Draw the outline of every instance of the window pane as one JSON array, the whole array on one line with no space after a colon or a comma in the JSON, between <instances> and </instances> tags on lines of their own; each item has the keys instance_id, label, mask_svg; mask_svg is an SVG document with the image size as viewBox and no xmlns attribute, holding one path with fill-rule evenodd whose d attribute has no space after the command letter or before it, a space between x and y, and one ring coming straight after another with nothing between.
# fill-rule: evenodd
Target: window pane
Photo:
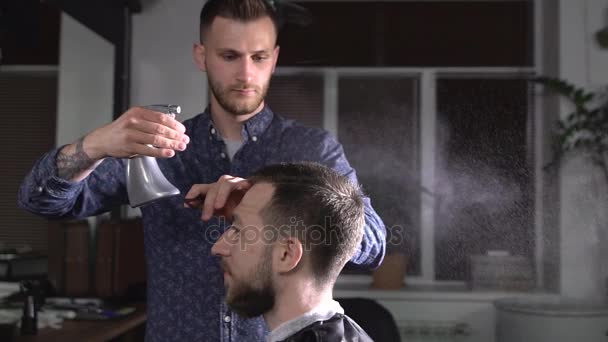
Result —
<instances>
[{"instance_id":1,"label":"window pane","mask_svg":"<svg viewBox=\"0 0 608 342\"><path fill-rule=\"evenodd\" d=\"M358 178L365 191L370 197L373 205L391 232L392 240L388 241L388 252L399 250L407 252L410 257L409 274L419 273L419 251L417 247L419 238L419 210L418 137L418 106L417 102L418 80L410 76L377 76L343 76L339 78L338 89L339 118L338 135L352 166L357 170Z\"/></svg>"},{"instance_id":2,"label":"window pane","mask_svg":"<svg viewBox=\"0 0 608 342\"><path fill-rule=\"evenodd\" d=\"M301 2L297 4L309 10L312 22L309 26L303 27L288 23L278 37L281 48L280 65L335 66L528 66L533 64L533 1L514 1L323 1ZM290 17L297 18L293 13Z\"/></svg>"},{"instance_id":3,"label":"window pane","mask_svg":"<svg viewBox=\"0 0 608 342\"><path fill-rule=\"evenodd\" d=\"M437 84L438 118L437 196L435 216L436 276L437 280L467 280L468 260L471 255L483 254L491 250L505 250L514 255L520 255L532 258L534 242L533 215L533 169L531 165L531 143L528 135L528 88L526 80L502 79L440 79Z\"/></svg>"},{"instance_id":4,"label":"window pane","mask_svg":"<svg viewBox=\"0 0 608 342\"><path fill-rule=\"evenodd\" d=\"M273 77L266 100L273 112L298 121L303 124L312 127L323 127L323 75L299 74L297 75L277 75Z\"/></svg>"}]
</instances>

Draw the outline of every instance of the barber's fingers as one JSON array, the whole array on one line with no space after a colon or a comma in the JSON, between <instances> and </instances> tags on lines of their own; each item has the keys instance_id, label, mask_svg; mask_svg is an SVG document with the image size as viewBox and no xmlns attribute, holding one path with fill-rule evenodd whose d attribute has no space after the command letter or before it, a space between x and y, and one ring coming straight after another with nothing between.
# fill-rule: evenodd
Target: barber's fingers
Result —
<instances>
[{"instance_id":1,"label":"barber's fingers","mask_svg":"<svg viewBox=\"0 0 608 342\"><path fill-rule=\"evenodd\" d=\"M138 144L130 144L125 146L125 148L129 146L128 150L127 150L130 156L135 155L142 155L155 157L160 158L169 158L174 156L175 152L173 149L159 148L152 147L148 145Z\"/></svg>"},{"instance_id":2,"label":"barber's fingers","mask_svg":"<svg viewBox=\"0 0 608 342\"><path fill-rule=\"evenodd\" d=\"M150 145L157 148L175 150L182 151L186 149L187 145L185 142L176 140L168 139L163 136L145 133L138 131L127 132L128 138L125 140L129 142L127 143L138 145Z\"/></svg>"},{"instance_id":3,"label":"barber's fingers","mask_svg":"<svg viewBox=\"0 0 608 342\"><path fill-rule=\"evenodd\" d=\"M196 208L202 208L202 219L206 220L210 219L213 214L214 210L214 203L218 185L214 183L209 184L194 184L185 196L185 202L184 206Z\"/></svg>"},{"instance_id":4,"label":"barber's fingers","mask_svg":"<svg viewBox=\"0 0 608 342\"><path fill-rule=\"evenodd\" d=\"M202 208L202 212L201 219L205 221L209 220L218 210L214 206L216 196L218 191L219 185L218 183L213 183L211 184L202 184L194 185L188 193L187 192L186 198L189 203L185 203L189 206L192 207ZM195 201L198 197L199 201Z\"/></svg>"},{"instance_id":5,"label":"barber's fingers","mask_svg":"<svg viewBox=\"0 0 608 342\"><path fill-rule=\"evenodd\" d=\"M251 186L250 182L242 178L224 175L217 182L209 184L197 184L193 185L186 195L184 206L202 208L202 214L201 218L206 221L214 215L232 216L232 212L241 200L245 193Z\"/></svg>"},{"instance_id":6,"label":"barber's fingers","mask_svg":"<svg viewBox=\"0 0 608 342\"><path fill-rule=\"evenodd\" d=\"M239 177L235 177L224 175L217 181L218 189L217 193L215 197L214 208L217 209L223 208L226 206L227 202L232 195L234 200L239 202L242 198L243 193L251 187L251 184L245 179Z\"/></svg>"},{"instance_id":7,"label":"barber's fingers","mask_svg":"<svg viewBox=\"0 0 608 342\"><path fill-rule=\"evenodd\" d=\"M211 184L194 184L191 188L186 194L184 199L185 201L184 206L192 208L198 208L202 206L205 196Z\"/></svg>"},{"instance_id":8,"label":"barber's fingers","mask_svg":"<svg viewBox=\"0 0 608 342\"><path fill-rule=\"evenodd\" d=\"M156 123L182 133L186 130L184 125L178 121L174 119L174 115L169 115L164 113L151 110L141 107L135 107L131 109L134 113L134 116L142 118L145 121Z\"/></svg>"},{"instance_id":9,"label":"barber's fingers","mask_svg":"<svg viewBox=\"0 0 608 342\"><path fill-rule=\"evenodd\" d=\"M183 151L188 143L190 142L190 138L185 134L185 126L181 123L173 118L173 116L139 107L134 107L126 113L119 119L125 120L117 126L123 126L126 132L135 138L136 142L153 145L154 147Z\"/></svg>"},{"instance_id":10,"label":"barber's fingers","mask_svg":"<svg viewBox=\"0 0 608 342\"><path fill-rule=\"evenodd\" d=\"M153 135L156 135L168 139L177 141L181 141L187 144L190 140L189 137L183 132L171 128L162 124L154 122L142 120L143 121L137 122L138 128L139 131Z\"/></svg>"},{"instance_id":11,"label":"barber's fingers","mask_svg":"<svg viewBox=\"0 0 608 342\"><path fill-rule=\"evenodd\" d=\"M206 221L210 219L213 215L215 211L215 199L217 195L218 191L218 183L213 183L206 193L205 198L203 204L202 217L201 215L202 220Z\"/></svg>"}]
</instances>

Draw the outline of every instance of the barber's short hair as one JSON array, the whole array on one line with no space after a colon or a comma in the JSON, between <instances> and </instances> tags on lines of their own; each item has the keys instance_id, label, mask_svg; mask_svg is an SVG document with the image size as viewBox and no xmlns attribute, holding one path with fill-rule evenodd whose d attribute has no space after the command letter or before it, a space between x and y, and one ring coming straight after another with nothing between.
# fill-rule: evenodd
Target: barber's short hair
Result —
<instances>
[{"instance_id":1,"label":"barber's short hair","mask_svg":"<svg viewBox=\"0 0 608 342\"><path fill-rule=\"evenodd\" d=\"M213 21L217 16L240 21L245 22L267 17L271 19L275 27L275 31L278 36L278 21L276 12L270 0L207 0L200 13L200 37L201 43L204 43L204 38L206 33L212 25Z\"/></svg>"},{"instance_id":2,"label":"barber's short hair","mask_svg":"<svg viewBox=\"0 0 608 342\"><path fill-rule=\"evenodd\" d=\"M297 238L302 242L314 276L319 286L334 282L347 261L352 257L361 242L364 224L364 202L361 190L346 177L329 168L316 163L302 162L298 163L286 163L267 166L255 173L251 179L252 183L268 183L273 185L274 193L270 202L262 212L262 216L267 229L271 229L279 234L274 234L277 238L285 234Z\"/></svg>"}]
</instances>

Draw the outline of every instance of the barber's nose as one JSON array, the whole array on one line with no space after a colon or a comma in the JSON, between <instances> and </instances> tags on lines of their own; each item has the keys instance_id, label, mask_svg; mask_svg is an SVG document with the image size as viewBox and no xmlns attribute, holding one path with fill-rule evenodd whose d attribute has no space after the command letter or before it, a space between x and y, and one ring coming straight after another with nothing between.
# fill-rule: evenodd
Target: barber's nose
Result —
<instances>
[{"instance_id":1,"label":"barber's nose","mask_svg":"<svg viewBox=\"0 0 608 342\"><path fill-rule=\"evenodd\" d=\"M252 81L253 77L253 67L254 69L253 62L248 58L243 58L240 63L239 70L237 77L238 81L245 83L249 83Z\"/></svg>"}]
</instances>

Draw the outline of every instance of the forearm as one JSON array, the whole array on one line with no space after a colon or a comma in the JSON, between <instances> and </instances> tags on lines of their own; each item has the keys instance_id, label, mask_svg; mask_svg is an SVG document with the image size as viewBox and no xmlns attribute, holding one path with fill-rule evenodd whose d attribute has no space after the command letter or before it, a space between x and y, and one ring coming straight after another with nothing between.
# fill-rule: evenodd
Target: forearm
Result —
<instances>
[{"instance_id":1,"label":"forearm","mask_svg":"<svg viewBox=\"0 0 608 342\"><path fill-rule=\"evenodd\" d=\"M19 206L27 211L47 217L63 217L69 214L70 209L83 186L82 182L71 182L62 178L57 176L56 160L59 153L57 148L41 157L34 165L30 171L25 177L19 189L17 201Z\"/></svg>"},{"instance_id":2,"label":"forearm","mask_svg":"<svg viewBox=\"0 0 608 342\"><path fill-rule=\"evenodd\" d=\"M57 163L58 153L63 147L46 154L36 162L32 169L25 177L20 187L17 200L20 207L30 212L46 217L85 217L98 214L108 210L115 206L126 203L126 190L124 184L124 163L117 159L107 157L84 181L72 182L58 176Z\"/></svg>"},{"instance_id":3,"label":"forearm","mask_svg":"<svg viewBox=\"0 0 608 342\"><path fill-rule=\"evenodd\" d=\"M93 159L84 149L85 136L75 142L62 148L57 155L56 162L57 172L57 176L68 181L75 182L79 182L83 180L101 163L103 159Z\"/></svg>"}]
</instances>

